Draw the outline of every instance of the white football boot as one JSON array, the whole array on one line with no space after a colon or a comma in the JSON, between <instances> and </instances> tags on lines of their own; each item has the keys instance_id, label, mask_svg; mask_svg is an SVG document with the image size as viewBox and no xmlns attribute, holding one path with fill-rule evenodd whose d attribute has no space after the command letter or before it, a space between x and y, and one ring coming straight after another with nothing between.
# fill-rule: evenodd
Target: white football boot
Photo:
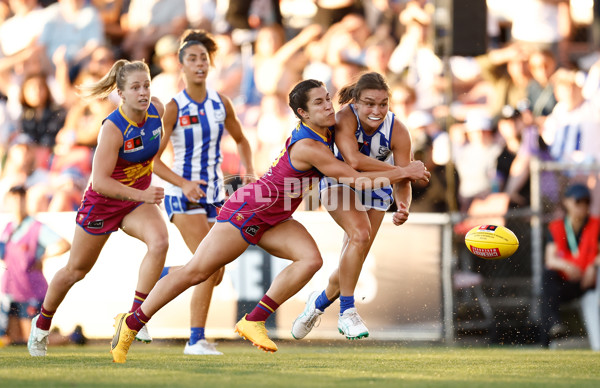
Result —
<instances>
[{"instance_id":1,"label":"white football boot","mask_svg":"<svg viewBox=\"0 0 600 388\"><path fill-rule=\"evenodd\" d=\"M351 308L346 310L345 310L343 314L339 316L338 323L338 329L340 333L344 335L347 339L352 340L356 339L365 338L369 336L368 330L363 321L357 312L356 308Z\"/></svg>"},{"instance_id":2,"label":"white football boot","mask_svg":"<svg viewBox=\"0 0 600 388\"><path fill-rule=\"evenodd\" d=\"M147 327L147 325L144 325L137 333L135 338L136 340L141 342L148 343L152 342L152 338L149 333Z\"/></svg>"},{"instance_id":3,"label":"white football boot","mask_svg":"<svg viewBox=\"0 0 600 388\"><path fill-rule=\"evenodd\" d=\"M194 345L190 345L187 341L183 353L186 355L223 355L223 353L215 349L216 344L210 343L205 339L197 341Z\"/></svg>"},{"instance_id":4,"label":"white football boot","mask_svg":"<svg viewBox=\"0 0 600 388\"><path fill-rule=\"evenodd\" d=\"M36 357L41 357L46 356L48 340L49 330L42 330L36 327L36 323L40 315L37 315L32 319L30 333L27 345L28 350L31 356Z\"/></svg>"},{"instance_id":5,"label":"white football boot","mask_svg":"<svg viewBox=\"0 0 600 388\"><path fill-rule=\"evenodd\" d=\"M312 329L318 321L320 317L324 312L316 308L315 304L316 300L321 292L315 291L310 294L306 304L305 308L301 314L297 317L293 324L291 332L293 338L298 340L304 338Z\"/></svg>"}]
</instances>

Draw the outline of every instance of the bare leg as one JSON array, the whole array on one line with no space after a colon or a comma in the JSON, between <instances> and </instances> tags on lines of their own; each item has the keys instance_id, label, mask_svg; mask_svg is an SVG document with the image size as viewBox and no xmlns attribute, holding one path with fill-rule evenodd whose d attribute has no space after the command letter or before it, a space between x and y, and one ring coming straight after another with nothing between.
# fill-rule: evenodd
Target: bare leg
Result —
<instances>
[{"instance_id":1,"label":"bare leg","mask_svg":"<svg viewBox=\"0 0 600 388\"><path fill-rule=\"evenodd\" d=\"M195 286L192 294L190 306L190 320L191 327L205 327L210 306L213 290L223 275L224 271L224 267L213 274L205 281ZM195 214L191 215L183 214L175 214L173 217L173 222L179 230L188 248L193 253L208 233L213 224L208 222L206 214Z\"/></svg>"},{"instance_id":2,"label":"bare leg","mask_svg":"<svg viewBox=\"0 0 600 388\"><path fill-rule=\"evenodd\" d=\"M210 231L207 236L199 245L191 260L183 267L170 273L158 282L141 306L143 313L149 317L153 315L165 305L190 287L203 282L219 269L239 257L248 248L248 243L243 239L239 230L229 223L217 223Z\"/></svg>"},{"instance_id":3,"label":"bare leg","mask_svg":"<svg viewBox=\"0 0 600 388\"><path fill-rule=\"evenodd\" d=\"M283 303L305 286L312 277L322 267L322 259L315 241L302 224L294 220L290 220L277 225L267 231L263 236L258 245L271 254L291 261L293 262L276 276L267 292L268 296L279 304Z\"/></svg>"},{"instance_id":4,"label":"bare leg","mask_svg":"<svg viewBox=\"0 0 600 388\"><path fill-rule=\"evenodd\" d=\"M58 271L51 281L42 306L48 311L56 311L71 287L77 282L83 279L96 262L101 250L108 239L110 235L92 235L83 230L81 227L77 226L75 232L69 258L67 265Z\"/></svg>"},{"instance_id":5,"label":"bare leg","mask_svg":"<svg viewBox=\"0 0 600 388\"><path fill-rule=\"evenodd\" d=\"M148 248L140 266L137 286L135 290L144 293L149 293L159 279L166 257L168 246L168 231L162 215L158 206L151 204L142 204L124 218L122 224L123 231L130 235L144 242Z\"/></svg>"}]
</instances>

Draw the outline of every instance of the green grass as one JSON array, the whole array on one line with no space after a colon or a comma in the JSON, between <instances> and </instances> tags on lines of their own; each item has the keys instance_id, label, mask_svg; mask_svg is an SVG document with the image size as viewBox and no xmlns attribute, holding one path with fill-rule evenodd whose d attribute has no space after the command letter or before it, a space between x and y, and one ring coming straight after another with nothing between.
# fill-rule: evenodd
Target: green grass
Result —
<instances>
[{"instance_id":1,"label":"green grass","mask_svg":"<svg viewBox=\"0 0 600 388\"><path fill-rule=\"evenodd\" d=\"M182 355L183 344L156 343L148 345L137 343L133 345L126 364L113 364L107 345L90 345L83 347L50 347L48 356L44 358L30 358L24 346L0 348L0 387L159 387L309 387L427 387L436 386L470 388L475 387L600 387L600 354L585 350L545 350L534 348L473 348L405 345L364 341L358 343L334 342L330 344L319 342L298 344L293 342L280 341L280 350L274 354L267 354L251 346L246 342L232 341L221 344L218 348L226 354L219 357L196 357Z\"/></svg>"}]
</instances>

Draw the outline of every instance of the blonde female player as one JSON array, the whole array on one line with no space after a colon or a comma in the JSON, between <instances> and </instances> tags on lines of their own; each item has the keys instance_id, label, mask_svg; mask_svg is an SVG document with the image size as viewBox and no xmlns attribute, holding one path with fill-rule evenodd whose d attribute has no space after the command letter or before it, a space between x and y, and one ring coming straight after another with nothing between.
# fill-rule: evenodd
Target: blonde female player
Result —
<instances>
[{"instance_id":1,"label":"blonde female player","mask_svg":"<svg viewBox=\"0 0 600 388\"><path fill-rule=\"evenodd\" d=\"M52 317L73 285L82 279L92 268L111 233L121 228L124 232L146 244L147 252L141 263L132 311L142 302L158 280L165 261L168 244L167 228L158 205L163 201L164 188L150 186L153 159L159 148L162 131L162 117L164 108L160 101L150 96L150 73L147 65L139 61L131 62L119 59L102 79L96 83L82 87L82 96L104 98L117 87L122 104L103 121L94 157L90 187L86 190L76 217L77 228L74 235L69 259L66 265L56 273L50 284L39 314L33 319L28 344L29 353L33 356L45 356Z\"/></svg>"},{"instance_id":2,"label":"blonde female player","mask_svg":"<svg viewBox=\"0 0 600 388\"><path fill-rule=\"evenodd\" d=\"M217 222L197 248L190 262L180 269L172 272L159 281L143 304L133 313L120 313L115 319L115 332L111 348L114 362L124 363L131 343L136 333L157 311L188 288L206 280L220 268L239 257L250 244L256 244L274 256L291 260L291 264L276 276L267 292L253 311L243 317L236 325L236 332L264 351L277 352L277 346L267 335L264 322L278 307L302 288L322 265L322 259L315 242L305 228L291 217L314 182L324 174L354 182L358 186L372 187L379 180L395 182L405 179L428 179L430 175L420 161L411 162L404 168L397 168L384 172L372 172L360 173L334 157L333 152L332 128L335 123L335 114L329 94L321 80L304 80L295 86L289 96L289 105L301 121L286 142L285 147L267 172L260 179L237 190L226 202L217 218Z\"/></svg>"},{"instance_id":3,"label":"blonde female player","mask_svg":"<svg viewBox=\"0 0 600 388\"><path fill-rule=\"evenodd\" d=\"M412 196L410 180L404 180L389 186L373 190L357 190L325 176L320 183L322 202L332 217L344 230L345 234L339 266L331 275L327 287L321 292L316 291L310 294L304 310L294 322L292 328L292 337L302 339L311 331L318 318L335 299L340 298L340 313L338 319L338 330L350 340L368 337L369 333L354 304L354 293L364 261L372 245L386 212L395 198L398 210L393 214L393 223L400 226L407 220ZM408 130L389 109L390 88L379 73L371 72L361 75L357 82L342 88L338 93L340 106L346 104L336 115L336 142L338 156L358 171L392 170L398 166L405 166L411 161L411 140Z\"/></svg>"},{"instance_id":4,"label":"blonde female player","mask_svg":"<svg viewBox=\"0 0 600 388\"><path fill-rule=\"evenodd\" d=\"M237 143L241 160L247 172L243 184L256 180L252 160L252 153L230 99L207 87L206 79L217 50L216 42L210 34L201 30L188 30L183 34L178 54L181 65L185 89L175 96L165 107L164 124L165 132L155 165L155 173L167 182L165 189L165 206L169 219L176 225L192 254L214 224L218 209L224 204L225 190L221 168L220 142L225 129ZM225 268L221 268L208 279L195 287L191 299L191 324L190 337L184 348L184 355L222 355L205 338L205 326L213 290L222 278ZM173 148L174 160L171 169L158 159L170 142ZM180 267L165 267L162 276L175 269Z\"/></svg>"}]
</instances>

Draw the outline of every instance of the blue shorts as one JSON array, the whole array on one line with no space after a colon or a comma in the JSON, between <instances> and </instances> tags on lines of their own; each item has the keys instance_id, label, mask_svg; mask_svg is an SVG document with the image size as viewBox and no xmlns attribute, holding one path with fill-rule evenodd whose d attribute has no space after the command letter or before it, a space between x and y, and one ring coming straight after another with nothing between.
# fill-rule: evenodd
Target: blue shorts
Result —
<instances>
[{"instance_id":1,"label":"blue shorts","mask_svg":"<svg viewBox=\"0 0 600 388\"><path fill-rule=\"evenodd\" d=\"M169 220L172 220L173 214L206 214L208 222L214 223L221 207L223 202L209 204L205 203L190 202L184 195L178 196L165 195L164 202L165 207Z\"/></svg>"},{"instance_id":2,"label":"blue shorts","mask_svg":"<svg viewBox=\"0 0 600 388\"><path fill-rule=\"evenodd\" d=\"M385 186L385 187L372 190L357 190L345 184L337 182L336 178L324 177L319 182L319 191L320 193L329 188L340 186L345 186L354 191L363 205L367 210L374 209L382 211L387 211L394 201L393 198L393 190L392 186Z\"/></svg>"},{"instance_id":3,"label":"blue shorts","mask_svg":"<svg viewBox=\"0 0 600 388\"><path fill-rule=\"evenodd\" d=\"M229 208L225 205L222 209L217 220L219 222L228 222L230 223L240 230L242 236L246 242L252 245L258 244L263 234L273 226L263 221L254 213L249 213L243 209L246 204L245 202L238 208ZM231 205L231 200L226 203Z\"/></svg>"}]
</instances>

